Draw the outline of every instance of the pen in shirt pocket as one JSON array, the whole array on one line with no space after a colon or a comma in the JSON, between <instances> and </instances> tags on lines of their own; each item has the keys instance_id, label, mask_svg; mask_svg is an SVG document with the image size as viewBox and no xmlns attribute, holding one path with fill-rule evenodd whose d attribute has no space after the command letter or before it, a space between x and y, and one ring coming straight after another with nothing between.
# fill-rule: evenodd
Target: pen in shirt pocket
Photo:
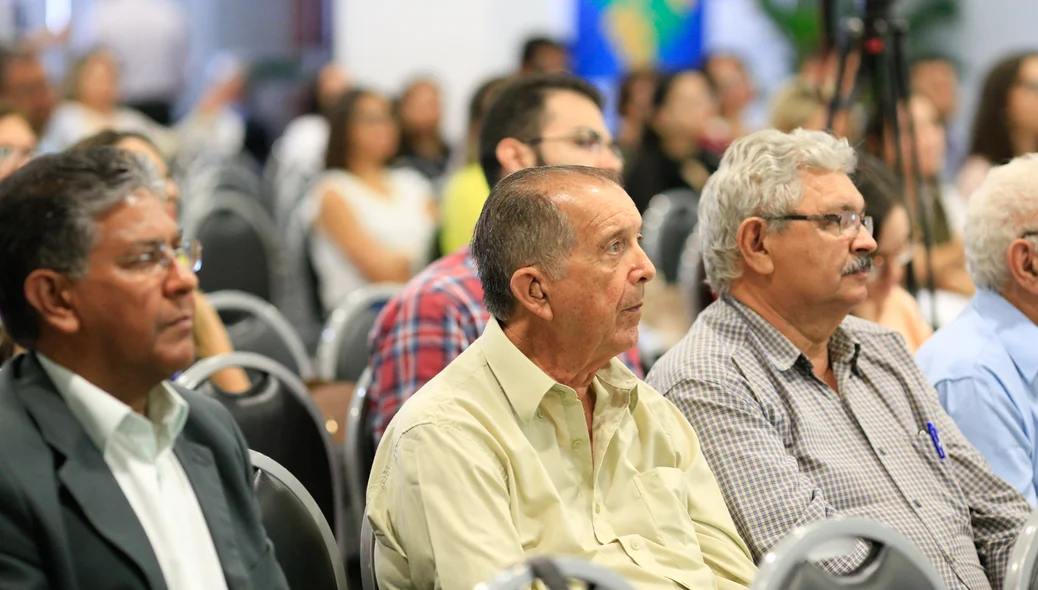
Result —
<instances>
[{"instance_id":1,"label":"pen in shirt pocket","mask_svg":"<svg viewBox=\"0 0 1038 590\"><path fill-rule=\"evenodd\" d=\"M946 459L946 454L939 437L937 429L932 422L927 422L926 427L928 433L932 441L936 451L940 459Z\"/></svg>"}]
</instances>

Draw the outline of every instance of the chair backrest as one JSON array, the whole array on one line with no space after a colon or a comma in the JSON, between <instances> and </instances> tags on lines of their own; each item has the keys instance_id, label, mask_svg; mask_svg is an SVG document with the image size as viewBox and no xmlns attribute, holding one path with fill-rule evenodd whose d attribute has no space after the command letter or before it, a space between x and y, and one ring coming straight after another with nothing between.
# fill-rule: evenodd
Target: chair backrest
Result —
<instances>
[{"instance_id":1,"label":"chair backrest","mask_svg":"<svg viewBox=\"0 0 1038 590\"><path fill-rule=\"evenodd\" d=\"M693 232L698 219L698 195L690 189L674 189L655 196L651 199L643 217L644 221L644 247L647 254L667 283L677 283L681 256L687 238Z\"/></svg>"},{"instance_id":2,"label":"chair backrest","mask_svg":"<svg viewBox=\"0 0 1038 590\"><path fill-rule=\"evenodd\" d=\"M867 518L835 518L816 522L799 527L782 540L760 561L758 573L748 590L834 590L843 588L858 590L935 590L946 588L930 561L910 540L886 525ZM823 569L816 563L853 552L858 540L868 542L871 548L869 556L857 571L846 575L834 575Z\"/></svg>"},{"instance_id":3,"label":"chair backrest","mask_svg":"<svg viewBox=\"0 0 1038 590\"><path fill-rule=\"evenodd\" d=\"M382 308L389 299L401 289L402 285L394 283L379 283L364 286L351 292L330 315L321 334L316 356L316 370L319 378L328 381L357 381L368 363L369 352L368 336Z\"/></svg>"},{"instance_id":4,"label":"chair backrest","mask_svg":"<svg viewBox=\"0 0 1038 590\"><path fill-rule=\"evenodd\" d=\"M347 586L344 565L332 532L318 505L303 485L285 468L272 459L254 450L250 450L250 458L255 470L253 488L261 511L263 523L268 537L274 544L276 558L291 588L314 588L346 590Z\"/></svg>"},{"instance_id":5,"label":"chair backrest","mask_svg":"<svg viewBox=\"0 0 1038 590\"><path fill-rule=\"evenodd\" d=\"M367 399L367 391L372 379L371 368L365 368L355 387L346 422L346 432L344 444L345 481L354 521L359 524L364 516L366 497L366 490L375 452L374 436L370 418L370 406Z\"/></svg>"},{"instance_id":6,"label":"chair backrest","mask_svg":"<svg viewBox=\"0 0 1038 590\"><path fill-rule=\"evenodd\" d=\"M316 501L328 522L332 524L338 539L343 529L342 488L340 467L324 419L304 383L287 368L270 359L254 353L235 352L204 359L184 371L176 380L178 384L211 397L227 408L241 430L250 448L268 456L282 465L300 480ZM230 394L221 390L209 381L212 375L226 368L243 368L253 379L253 387L244 393Z\"/></svg>"},{"instance_id":7,"label":"chair backrest","mask_svg":"<svg viewBox=\"0 0 1038 590\"><path fill-rule=\"evenodd\" d=\"M274 281L278 268L278 248L276 229L270 217L257 200L242 193L222 191L185 209L183 223L186 235L199 239L204 249L202 267L198 274L200 288L206 292L225 290L236 290L246 292L271 302Z\"/></svg>"},{"instance_id":8,"label":"chair backrest","mask_svg":"<svg viewBox=\"0 0 1038 590\"><path fill-rule=\"evenodd\" d=\"M297 206L287 223L284 232L284 246L283 250L284 262L280 267L275 287L275 303L278 308L296 329L309 351L315 351L319 341L323 323L323 307L319 298L319 286L310 256L309 246L310 222L304 206Z\"/></svg>"},{"instance_id":9,"label":"chair backrest","mask_svg":"<svg viewBox=\"0 0 1038 590\"><path fill-rule=\"evenodd\" d=\"M360 538L360 561L362 590L378 590L378 584L374 566L375 536L365 511L362 515Z\"/></svg>"},{"instance_id":10,"label":"chair backrest","mask_svg":"<svg viewBox=\"0 0 1038 590\"><path fill-rule=\"evenodd\" d=\"M691 320L694 322L699 313L712 303L713 299L711 291L706 282L706 272L698 232L693 232L687 239L681 255L677 281L690 308Z\"/></svg>"},{"instance_id":11,"label":"chair backrest","mask_svg":"<svg viewBox=\"0 0 1038 590\"><path fill-rule=\"evenodd\" d=\"M492 579L476 586L476 590L526 590L537 580L546 581L536 573L545 564L558 572L565 581L579 581L599 590L635 590L632 585L614 572L588 562L571 557L557 556L552 558L542 557L502 571Z\"/></svg>"},{"instance_id":12,"label":"chair backrest","mask_svg":"<svg viewBox=\"0 0 1038 590\"><path fill-rule=\"evenodd\" d=\"M314 368L304 343L292 325L273 305L253 295L238 291L219 291L208 295L209 301L224 322L235 350L245 352L254 352L272 359L288 368L305 381L314 378Z\"/></svg>"},{"instance_id":13,"label":"chair backrest","mask_svg":"<svg viewBox=\"0 0 1038 590\"><path fill-rule=\"evenodd\" d=\"M1010 557L1009 565L1003 586L1003 590L1021 590L1038 589L1038 510L1032 512L1030 517L1021 530L1014 544Z\"/></svg>"}]
</instances>

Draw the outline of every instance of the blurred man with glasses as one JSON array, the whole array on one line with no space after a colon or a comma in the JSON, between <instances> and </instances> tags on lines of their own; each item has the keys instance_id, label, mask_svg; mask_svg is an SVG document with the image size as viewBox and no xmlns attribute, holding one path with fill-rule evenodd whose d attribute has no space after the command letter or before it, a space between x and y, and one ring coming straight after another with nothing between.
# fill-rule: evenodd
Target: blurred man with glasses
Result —
<instances>
[{"instance_id":1,"label":"blurred man with glasses","mask_svg":"<svg viewBox=\"0 0 1038 590\"><path fill-rule=\"evenodd\" d=\"M799 525L842 516L868 517L886 524L909 538L928 557L949 588L1001 589L1014 541L1029 514L1029 506L1017 491L995 475L945 412L898 333L847 314L865 300L876 244L864 199L850 179L857 162L847 141L822 132L765 130L734 141L702 193L698 226L708 283L720 298L699 316L686 338L657 362L646 380L681 409L701 439L703 451L717 478L739 532L757 561ZM820 564L837 575L858 570L871 550L862 542L849 553Z\"/></svg>"},{"instance_id":2,"label":"blurred man with glasses","mask_svg":"<svg viewBox=\"0 0 1038 590\"><path fill-rule=\"evenodd\" d=\"M0 456L0 588L166 588L170 589L288 588L263 527L253 488L247 445L228 412L211 399L168 383L169 376L194 362L194 294L201 257L201 246L185 238L164 208L162 181L134 155L111 147L38 157L0 183L0 316L11 338L28 351L7 362L0 370L0 448L8 450Z\"/></svg>"},{"instance_id":3,"label":"blurred man with glasses","mask_svg":"<svg viewBox=\"0 0 1038 590\"><path fill-rule=\"evenodd\" d=\"M963 313L939 331L920 349L917 360L936 389L941 403L971 443L985 455L995 473L1020 490L1032 505L1037 507L1038 465L1038 186L1038 155L1030 154L993 170L970 198L964 239L967 267L978 290Z\"/></svg>"},{"instance_id":4,"label":"blurred man with glasses","mask_svg":"<svg viewBox=\"0 0 1038 590\"><path fill-rule=\"evenodd\" d=\"M438 260L412 279L384 308L370 334L369 365L372 379L368 389L375 437L379 439L402 403L441 371L483 333L490 316L483 304L483 291L467 246ZM493 102L484 121L479 142L480 163L491 189L505 176L522 169L553 164L582 165L619 173L622 167L621 153L602 116L603 98L588 82L563 74L523 77L505 86ZM639 376L642 372L636 347L619 358Z\"/></svg>"}]
</instances>

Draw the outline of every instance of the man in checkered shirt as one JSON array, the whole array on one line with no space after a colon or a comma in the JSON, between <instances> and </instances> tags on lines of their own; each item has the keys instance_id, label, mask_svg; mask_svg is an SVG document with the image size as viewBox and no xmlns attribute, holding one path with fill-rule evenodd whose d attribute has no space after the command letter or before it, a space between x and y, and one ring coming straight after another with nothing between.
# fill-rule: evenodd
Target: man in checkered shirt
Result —
<instances>
[{"instance_id":1,"label":"man in checkered shirt","mask_svg":"<svg viewBox=\"0 0 1038 590\"><path fill-rule=\"evenodd\" d=\"M857 158L848 143L822 132L765 130L735 141L705 188L700 202L699 232L709 284L721 297L701 314L687 336L655 365L646 381L681 408L699 436L739 531L757 560L799 525L836 516L861 516L881 521L905 535L927 555L950 589L1001 589L1012 547L1030 507L1016 490L993 474L982 455L972 447L938 403L938 398L896 333L847 314L866 297L866 284L876 246L862 198L849 179ZM835 574L853 571L862 563L869 548L861 544L854 553L822 564Z\"/></svg>"},{"instance_id":2,"label":"man in checkered shirt","mask_svg":"<svg viewBox=\"0 0 1038 590\"><path fill-rule=\"evenodd\" d=\"M442 370L482 334L490 317L483 304L483 290L477 277L473 261L466 246L432 264L411 280L382 310L369 336L371 380L368 391L374 435L379 439L402 403ZM619 149L605 124L601 110L604 103L600 93L586 81L567 75L545 75L520 78L504 87L488 111L480 138L480 161L491 188L505 176L520 169L551 164L582 165L620 172L622 165ZM638 376L642 374L637 348L618 357Z\"/></svg>"}]
</instances>

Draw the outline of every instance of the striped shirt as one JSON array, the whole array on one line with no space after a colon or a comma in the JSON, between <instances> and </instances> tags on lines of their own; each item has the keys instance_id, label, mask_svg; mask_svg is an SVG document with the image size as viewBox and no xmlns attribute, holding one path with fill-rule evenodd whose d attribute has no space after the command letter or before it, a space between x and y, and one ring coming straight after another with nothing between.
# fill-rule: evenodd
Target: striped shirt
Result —
<instances>
[{"instance_id":1,"label":"striped shirt","mask_svg":"<svg viewBox=\"0 0 1038 590\"><path fill-rule=\"evenodd\" d=\"M766 320L730 296L724 296L700 315L688 335L656 364L646 381L680 407L701 439L704 453L718 480L737 527L757 560L798 525L839 515L868 517L883 522L904 534L926 554L950 589L1001 589L1012 545L1029 514L1029 505L1015 489L994 475L982 455L971 446L941 407L934 392L896 333L858 318L847 317L829 340L829 354L839 393L814 376L811 361ZM859 566L865 554L861 545L856 553L822 564L833 573L848 573ZM927 431L930 423L936 428L938 442Z\"/></svg>"}]
</instances>

